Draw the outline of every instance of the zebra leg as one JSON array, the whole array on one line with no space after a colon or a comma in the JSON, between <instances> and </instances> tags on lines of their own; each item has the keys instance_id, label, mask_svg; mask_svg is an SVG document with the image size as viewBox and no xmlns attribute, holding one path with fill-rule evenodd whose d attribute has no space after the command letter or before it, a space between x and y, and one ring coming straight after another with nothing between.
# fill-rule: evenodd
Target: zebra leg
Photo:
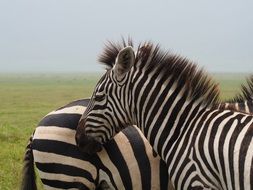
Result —
<instances>
[{"instance_id":1,"label":"zebra leg","mask_svg":"<svg viewBox=\"0 0 253 190\"><path fill-rule=\"evenodd\" d=\"M32 135L29 140L29 142L26 148L26 150L24 159L23 164L24 164L22 173L22 177L21 190L37 190L36 182L36 178L34 168L34 160L32 150L32 146L31 148L32 143L33 135Z\"/></svg>"}]
</instances>

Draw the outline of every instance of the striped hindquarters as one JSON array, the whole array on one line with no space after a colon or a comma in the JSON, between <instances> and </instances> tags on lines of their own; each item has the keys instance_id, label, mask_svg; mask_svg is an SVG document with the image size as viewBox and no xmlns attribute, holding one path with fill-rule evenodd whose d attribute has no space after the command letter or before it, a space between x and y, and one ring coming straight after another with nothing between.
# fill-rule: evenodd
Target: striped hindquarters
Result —
<instances>
[{"instance_id":1,"label":"striped hindquarters","mask_svg":"<svg viewBox=\"0 0 253 190\"><path fill-rule=\"evenodd\" d=\"M39 172L40 177L46 189L94 189L104 181L113 189L168 189L168 176L165 163L153 152L151 147L139 130L135 127L131 127L127 128L116 136L114 140L110 141L98 154L90 156L80 152L75 142L75 131L81 115L84 111L87 104L87 100L80 100L71 103L55 111L51 112L42 119L35 131L33 141L33 149L34 159Z\"/></svg>"}]
</instances>

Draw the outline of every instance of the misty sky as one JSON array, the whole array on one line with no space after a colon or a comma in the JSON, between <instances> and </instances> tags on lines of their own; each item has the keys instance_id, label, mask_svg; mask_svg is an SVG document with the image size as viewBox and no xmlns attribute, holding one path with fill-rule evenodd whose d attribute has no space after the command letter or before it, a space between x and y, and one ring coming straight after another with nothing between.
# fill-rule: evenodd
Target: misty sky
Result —
<instances>
[{"instance_id":1,"label":"misty sky","mask_svg":"<svg viewBox=\"0 0 253 190\"><path fill-rule=\"evenodd\" d=\"M99 1L95 0L0 0L0 72L79 72L102 71L102 66L97 63L97 58L107 40L120 40L122 36L131 36L136 43L148 40L160 44L162 48L181 54L196 62L210 72L253 72L253 1L217 0L193 0L189 1L149 0L130 0L126 1L114 0Z\"/></svg>"}]
</instances>

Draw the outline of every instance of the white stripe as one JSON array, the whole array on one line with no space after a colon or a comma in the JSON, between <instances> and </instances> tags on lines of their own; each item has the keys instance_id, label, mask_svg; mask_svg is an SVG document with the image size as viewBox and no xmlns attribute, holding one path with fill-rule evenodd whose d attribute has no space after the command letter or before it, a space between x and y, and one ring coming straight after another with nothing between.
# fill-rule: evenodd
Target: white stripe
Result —
<instances>
[{"instance_id":1,"label":"white stripe","mask_svg":"<svg viewBox=\"0 0 253 190\"><path fill-rule=\"evenodd\" d=\"M77 130L74 130L66 128L53 126L41 126L37 127L34 134L33 139L37 139L54 140L59 141L67 143L74 145L76 145L75 137L76 131Z\"/></svg>"},{"instance_id":2,"label":"white stripe","mask_svg":"<svg viewBox=\"0 0 253 190\"><path fill-rule=\"evenodd\" d=\"M137 130L144 143L145 147L146 154L149 160L151 169L151 179L152 189L160 189L160 177L163 178L163 176L160 176L160 172L158 175L156 172L153 171L160 171L160 162L162 162L162 161L158 155L155 157L154 158L153 151L153 150L151 146L148 141L144 135L137 126L134 126Z\"/></svg>"},{"instance_id":3,"label":"white stripe","mask_svg":"<svg viewBox=\"0 0 253 190\"><path fill-rule=\"evenodd\" d=\"M141 177L140 170L138 163L136 159L130 143L128 138L122 133L120 135L121 143L118 143L118 146L120 151L123 156L124 154L124 159L128 168L130 175L130 176L132 180L133 188L136 189L143 189L141 181L142 181ZM124 143L121 142L123 141Z\"/></svg>"},{"instance_id":4,"label":"white stripe","mask_svg":"<svg viewBox=\"0 0 253 190\"><path fill-rule=\"evenodd\" d=\"M136 102L138 100L138 96L136 101L134 98L135 98L134 94L139 83L143 77L144 76L144 72L143 71L139 77L138 77L137 81L133 84L134 86L132 88L132 95L133 99L132 102ZM142 124L136 123L133 123L139 125L137 126L143 127L145 126L140 126ZM135 73L135 75L138 75L136 74L140 71L138 69ZM135 107L137 106L135 106L132 104L131 103L132 108ZM135 118L136 121L139 121L139 118ZM134 112L136 111L132 110L131 109L132 113L136 113ZM134 80L136 76L134 76L132 79L133 80ZM139 117L138 114L137 117ZM141 129L142 131L144 130L142 129Z\"/></svg>"},{"instance_id":5,"label":"white stripe","mask_svg":"<svg viewBox=\"0 0 253 190\"><path fill-rule=\"evenodd\" d=\"M152 87L149 91L145 101L143 105L142 113L141 118L142 118L142 122L141 126L143 127L144 126L144 122L148 119L146 118L144 118L144 114L146 110L147 105L153 92L157 85L159 81L160 80L156 79L153 86Z\"/></svg>"},{"instance_id":6,"label":"white stripe","mask_svg":"<svg viewBox=\"0 0 253 190\"><path fill-rule=\"evenodd\" d=\"M220 176L220 171L215 170L214 164L210 156L209 148L210 138L211 131L216 120L221 117L225 114L231 111L227 110L220 113L215 116L210 123L208 128L207 129L206 136L204 140L204 154L208 163L218 177ZM220 182L219 182L214 178L211 179L215 182L216 186L217 184L221 189L222 187L220 186ZM205 171L210 178L211 176L212 175L208 172L207 168L203 167L205 168L204 172ZM216 111L215 109L213 113L212 111L206 119L206 122L214 112ZM214 153L215 152L219 149L214 149ZM202 165L204 166L205 164L203 163ZM232 115L231 117L233 117Z\"/></svg>"},{"instance_id":7,"label":"white stripe","mask_svg":"<svg viewBox=\"0 0 253 190\"><path fill-rule=\"evenodd\" d=\"M216 174L218 177L219 175L217 171L216 172L211 160L209 151L208 150L208 146L210 134L210 132L213 126L213 124L216 120L216 119L220 117L221 115L216 115L212 120L210 123L208 128L202 127L207 125L206 124L206 123L209 119L217 110L214 110L207 116L196 138L196 140L194 146L196 154L196 156L202 168L205 173L214 183L218 185L219 183L212 175L209 171L202 159L199 151L199 147L200 143L203 143L203 142L200 141L200 136L203 130L207 130L205 137L203 147L204 151L204 155L208 163L213 170ZM205 179L203 175L200 175L198 176L207 184L211 187L215 189L216 187L212 184L206 179ZM197 166L197 163L196 165L196 170L197 170L199 174L201 174L201 172ZM222 112L222 116L223 114L224 116L224 112Z\"/></svg>"},{"instance_id":8,"label":"white stripe","mask_svg":"<svg viewBox=\"0 0 253 190\"><path fill-rule=\"evenodd\" d=\"M251 136L251 141L249 146L248 149L245 160L244 169L244 186L245 190L250 190L253 188L249 185L251 184L252 185L250 177L251 177L252 173L251 174L252 167L251 162L252 164L253 154L253 140Z\"/></svg>"},{"instance_id":9,"label":"white stripe","mask_svg":"<svg viewBox=\"0 0 253 190\"><path fill-rule=\"evenodd\" d=\"M169 141L173 135L175 131L175 130L179 130L177 126L178 126L178 123L180 118L182 114L185 110L185 109L188 105L191 102L187 102L188 101L184 102L184 103L179 112L173 126L172 127L172 128L162 148L161 156L163 159L164 161L165 159L165 152L164 152L166 147L167 147ZM182 129L184 125L181 125L183 126L180 126Z\"/></svg>"},{"instance_id":10,"label":"white stripe","mask_svg":"<svg viewBox=\"0 0 253 190\"><path fill-rule=\"evenodd\" d=\"M190 189L196 185L197 185L195 180L192 184L191 182L193 177L194 178L196 176L196 172L191 172L189 176L188 175L185 183L183 189Z\"/></svg>"},{"instance_id":11,"label":"white stripe","mask_svg":"<svg viewBox=\"0 0 253 190\"><path fill-rule=\"evenodd\" d=\"M119 187L119 189L125 189L121 178L118 170L113 163L110 158L108 154L104 148L102 151L98 153L98 157L99 156L101 161L103 164L103 165L107 167L111 173L113 178L114 183L115 181L116 187ZM116 139L118 135L116 135L115 137Z\"/></svg>"},{"instance_id":12,"label":"white stripe","mask_svg":"<svg viewBox=\"0 0 253 190\"><path fill-rule=\"evenodd\" d=\"M158 83L159 80L157 78L155 81L155 86L154 84L151 90L150 88L147 96L147 94L143 94L144 90L146 90L147 86L150 82L151 79L155 73L155 71L153 72L152 73L148 75L148 78L143 85L143 86L140 91L139 94L143 95L147 98L146 99L144 103L144 105L141 109L140 106L140 102L143 96L138 96L137 101L136 107L137 111L137 113L140 113L140 110L139 109L143 110L141 111L142 115L140 116L142 120L141 126L143 127L144 126L144 122L146 118L144 118L144 114L148 100L149 100L154 88L155 88L157 83Z\"/></svg>"},{"instance_id":13,"label":"white stripe","mask_svg":"<svg viewBox=\"0 0 253 190\"><path fill-rule=\"evenodd\" d=\"M243 117L240 121L241 123L245 123L243 122L245 121L247 117ZM242 113L240 114L245 114L243 113ZM248 116L248 114L245 115Z\"/></svg>"},{"instance_id":14,"label":"white stripe","mask_svg":"<svg viewBox=\"0 0 253 190\"><path fill-rule=\"evenodd\" d=\"M34 160L35 162L42 163L54 163L63 164L76 167L81 169L85 169L86 171L90 173L93 179L96 179L97 175L97 171L95 166L90 163L91 162L86 161L71 157L61 155L53 153L37 151L38 150L33 150Z\"/></svg>"},{"instance_id":15,"label":"white stripe","mask_svg":"<svg viewBox=\"0 0 253 190\"><path fill-rule=\"evenodd\" d=\"M170 150L166 156L165 154L165 160L167 164L167 161L171 152L176 144L177 145L178 145L179 148L178 148L173 156L173 158L171 162L170 164L169 162L169 171L171 170L176 160L177 158L178 160L178 155L183 142L186 136L186 135L190 129L189 129L189 127L187 126L185 127L188 127L188 128L185 132L183 135L182 139L180 139L180 142L176 141L172 146L170 149ZM187 154L187 151L189 147L189 143L186 148L186 150L183 155L180 155L180 161L179 166L180 166L184 159L186 154ZM189 116L190 118L191 113L196 107L196 105L193 105L186 120L184 121L187 122L188 118ZM192 122L194 121L196 116L198 115L199 111L198 109L198 111L190 123L189 126L191 126ZM195 127L197 125L201 118L201 116L196 123ZM194 130L195 129L191 129L193 132ZM177 174L177 170L176 168L176 172ZM181 136L181 131L180 134ZM190 139L191 141L191 136Z\"/></svg>"},{"instance_id":16,"label":"white stripe","mask_svg":"<svg viewBox=\"0 0 253 190\"><path fill-rule=\"evenodd\" d=\"M86 107L78 105L79 106L76 106L68 107L53 111L47 114L46 116L50 115L59 114L63 114L61 113L66 114L78 114L82 115L86 109Z\"/></svg>"},{"instance_id":17,"label":"white stripe","mask_svg":"<svg viewBox=\"0 0 253 190\"><path fill-rule=\"evenodd\" d=\"M177 103L181 100L184 92L185 92L183 87L182 89L181 87L180 91L173 102L169 109L168 113L167 113L165 118L159 129L153 146L157 148L159 140L160 137L164 130L166 130L167 124L168 121L171 116L171 114L175 108ZM164 161L165 159L164 151L167 146L167 145L169 141L173 135L177 127L177 123L181 115L181 114L184 110L184 106L190 102L185 101L183 106L181 108L177 114L175 121L172 126L168 126L171 127L170 132L162 147L161 152L161 156ZM181 125L180 127L182 127Z\"/></svg>"},{"instance_id":18,"label":"white stripe","mask_svg":"<svg viewBox=\"0 0 253 190\"><path fill-rule=\"evenodd\" d=\"M246 101L244 102L245 108L245 112L251 114L253 113L250 113L249 106L247 103L247 102L251 102L250 101Z\"/></svg>"},{"instance_id":19,"label":"white stripe","mask_svg":"<svg viewBox=\"0 0 253 190\"><path fill-rule=\"evenodd\" d=\"M252 122L250 122L245 126L244 127L238 136L236 140L236 142L234 148L234 158L233 162L234 168L234 173L235 177L234 175L235 183L235 189L240 189L240 184L239 177L238 173L239 175L239 160L240 154L239 156L242 141L244 137L246 132L247 132L249 126L252 125Z\"/></svg>"},{"instance_id":20,"label":"white stripe","mask_svg":"<svg viewBox=\"0 0 253 190\"><path fill-rule=\"evenodd\" d=\"M162 110L170 97L175 90L177 86L177 84L175 81L172 86L166 96L164 100L156 114L153 118L152 122L148 128L147 139L150 140L150 137L154 126L162 111ZM150 117L150 115L153 109L153 107L150 110L148 116L147 114L147 118L151 118ZM166 87L166 85L163 85L161 90L159 91L162 92ZM155 151L157 151L156 147L153 146ZM156 102L155 102L154 101L153 106L156 104ZM145 127L147 127L146 124L145 122ZM147 119L145 120L148 121ZM158 96L159 98L159 95Z\"/></svg>"},{"instance_id":21,"label":"white stripe","mask_svg":"<svg viewBox=\"0 0 253 190\"><path fill-rule=\"evenodd\" d=\"M195 130L199 123L202 119L204 113L202 113L197 120L194 126L193 127L192 124L192 123L198 115L201 110L201 108L200 108L194 117L191 121L189 125L183 136L181 139L179 138L180 141L177 140L173 145L172 147L174 147L175 144L178 144L178 148L175 153L172 160L169 164L169 173L174 165L175 161L179 159L179 161L176 168L174 174L173 172L172 177L174 180L177 174L178 174L178 170L180 169L181 164L185 161L186 157L187 153L188 154L190 146L190 143L188 143L183 154L181 155L179 155L179 151L181 150L182 144L184 141L189 130L193 131L191 132L189 137L188 142L192 142L194 137L193 136ZM166 156L166 160L167 160L170 154L167 154ZM193 109L197 108L196 107L195 103L192 108ZM189 126L192 126L191 128Z\"/></svg>"},{"instance_id":22,"label":"white stripe","mask_svg":"<svg viewBox=\"0 0 253 190\"><path fill-rule=\"evenodd\" d=\"M43 187L43 189L48 190L62 190L62 188L56 188L43 184L44 189ZM81 189L71 188L69 189L67 190L79 190Z\"/></svg>"},{"instance_id":23,"label":"white stripe","mask_svg":"<svg viewBox=\"0 0 253 190\"><path fill-rule=\"evenodd\" d=\"M101 169L99 169L99 175L98 173L99 177L99 183L103 182L101 181L106 181L108 186L109 186L109 190L115 190L115 189L111 182L110 178L106 172Z\"/></svg>"},{"instance_id":24,"label":"white stripe","mask_svg":"<svg viewBox=\"0 0 253 190\"><path fill-rule=\"evenodd\" d=\"M65 174L49 173L44 172L39 170L39 172L40 178L50 180L56 180L64 182L76 182L81 183L88 187L90 189L95 189L95 184L87 180L86 178L77 176L70 176Z\"/></svg>"},{"instance_id":25,"label":"white stripe","mask_svg":"<svg viewBox=\"0 0 253 190\"><path fill-rule=\"evenodd\" d=\"M223 128L224 130L224 125L228 123L227 122L235 116L235 114L232 115L222 120L220 124L217 126L217 130L215 136L213 140L213 148L215 161L217 165L221 184L223 189L227 189L227 187L225 183L225 176L222 176L222 170L221 161L219 157L219 143L221 139L220 138ZM224 111L219 114L221 118L223 115L229 111ZM213 127L209 125L209 128L213 128Z\"/></svg>"},{"instance_id":26,"label":"white stripe","mask_svg":"<svg viewBox=\"0 0 253 190\"><path fill-rule=\"evenodd\" d=\"M194 174L194 176L196 176L196 172L194 171L195 172L191 172L190 176L186 176L186 174L189 170L191 167L193 163L191 162L192 163L187 163L184 168L180 174L180 176L177 183L178 184L177 189L184 189L181 187L183 179L187 178L187 179L191 178L189 177ZM189 185L188 183L187 185Z\"/></svg>"},{"instance_id":27,"label":"white stripe","mask_svg":"<svg viewBox=\"0 0 253 190\"><path fill-rule=\"evenodd\" d=\"M238 125L238 120L234 120L227 133L226 136L224 143L223 149L224 165L225 169L226 179L228 185L228 189L232 189L231 176L229 161L229 146L231 138L232 135L234 131Z\"/></svg>"},{"instance_id":28,"label":"white stripe","mask_svg":"<svg viewBox=\"0 0 253 190\"><path fill-rule=\"evenodd\" d=\"M239 111L240 111L239 107L239 103L235 103L235 109Z\"/></svg>"},{"instance_id":29,"label":"white stripe","mask_svg":"<svg viewBox=\"0 0 253 190\"><path fill-rule=\"evenodd\" d=\"M162 134L165 129L166 131L166 127L170 127L175 129L176 126L174 122L172 126L167 126L168 123L167 123L169 119L171 116L171 114L175 107L178 102L179 101L181 100L184 90L184 88L181 88L180 91L173 102L168 111L160 127L159 128L159 129L155 138L154 144L153 147L156 151L158 147L158 143L160 139L161 135ZM165 149L165 144L166 140L168 143L169 136L168 136L163 145L162 149ZM169 135L172 136L173 130L172 132L171 130ZM162 159L164 159L164 153L162 153ZM181 117L178 115L177 115L177 116Z\"/></svg>"}]
</instances>

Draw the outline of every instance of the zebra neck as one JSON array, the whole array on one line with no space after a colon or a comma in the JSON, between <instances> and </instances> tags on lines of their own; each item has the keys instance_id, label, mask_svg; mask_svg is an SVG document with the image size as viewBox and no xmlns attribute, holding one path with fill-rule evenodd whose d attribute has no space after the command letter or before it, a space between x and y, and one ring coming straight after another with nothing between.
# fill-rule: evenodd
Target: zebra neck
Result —
<instances>
[{"instance_id":1,"label":"zebra neck","mask_svg":"<svg viewBox=\"0 0 253 190\"><path fill-rule=\"evenodd\" d=\"M189 100L186 91L182 87L174 86L174 84L171 84L170 88L166 94L163 94L166 88L166 87L157 94L157 96L154 96L147 94L134 100L137 106L135 109L137 125L142 131L154 149L161 157L167 163L168 154L170 153L170 148L179 138L187 128L191 119L195 116L198 111L203 107L200 100Z\"/></svg>"}]
</instances>

